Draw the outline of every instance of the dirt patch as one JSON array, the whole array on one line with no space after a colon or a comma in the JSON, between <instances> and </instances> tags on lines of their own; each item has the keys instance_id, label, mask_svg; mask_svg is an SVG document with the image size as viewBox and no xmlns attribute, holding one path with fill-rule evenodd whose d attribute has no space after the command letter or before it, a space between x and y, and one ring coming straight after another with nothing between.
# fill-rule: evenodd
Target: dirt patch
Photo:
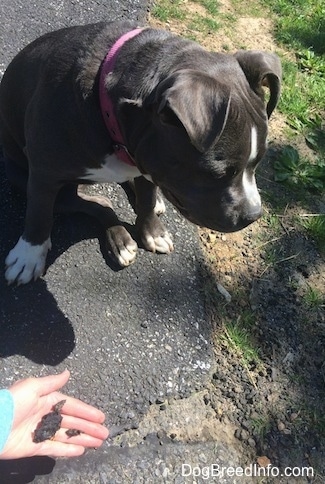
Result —
<instances>
[{"instance_id":1,"label":"dirt patch","mask_svg":"<svg viewBox=\"0 0 325 484\"><path fill-rule=\"evenodd\" d=\"M324 313L325 261L315 243L297 223L297 217L304 213L317 213L324 200L314 194L295 192L274 182L272 166L279 145L290 144L296 146L303 155L313 155L302 139L288 140L285 117L276 111L272 117L269 134L270 148L258 171L258 183L265 208L265 217L237 234L222 234L204 229L199 230L205 262L202 268L208 312L215 325L215 348L217 367L212 379L212 386L205 398L206 405L214 411L216 420L233 432L247 456L266 457L275 467L313 467L314 478L309 480L305 477L291 479L285 478L267 479L262 482L322 482L325 474L325 410L324 406L325 380L325 317ZM151 19L151 24L197 40L206 48L217 51L235 51L241 48L280 52L284 57L292 58L292 54L279 48L273 37L273 24L270 16L237 16L230 0L219 2L221 15L235 15L235 21L221 25L218 32L192 32L188 18L181 22L170 20L166 25ZM239 334L248 338L256 353L245 356L230 329L237 330ZM193 2L184 2L188 16L208 14L204 8ZM217 431L216 438L224 438ZM313 292L321 298L313 297Z\"/></svg>"},{"instance_id":2,"label":"dirt patch","mask_svg":"<svg viewBox=\"0 0 325 484\"><path fill-rule=\"evenodd\" d=\"M219 51L234 51L240 48L246 48L264 50L274 50L277 48L275 44L272 33L273 29L273 24L271 19L255 17L244 17L238 18L231 28L228 23L222 20L224 15L228 16L235 13L230 1L218 2L219 6L220 18L219 27L217 32L211 30L201 33L195 29L191 28L191 22L188 21L189 18L193 19L197 16L207 17L213 18L203 6L197 3L188 1L184 3L184 9L187 13L187 17L183 20L175 19L170 19L165 23L151 17L150 24L160 28L166 29L183 36L197 39L199 43L208 49Z\"/></svg>"},{"instance_id":3,"label":"dirt patch","mask_svg":"<svg viewBox=\"0 0 325 484\"><path fill-rule=\"evenodd\" d=\"M126 437L129 444L135 445L142 442L149 433L162 433L172 440L179 442L193 443L200 442L219 441L236 449L239 454L244 454L242 445L235 437L236 426L229 421L226 425L219 420L215 418L215 411L208 405L207 407L208 391L195 393L188 398L179 400L162 401L150 406L148 412L142 420L138 429L130 430L127 435L122 435L117 441L123 442Z\"/></svg>"}]
</instances>

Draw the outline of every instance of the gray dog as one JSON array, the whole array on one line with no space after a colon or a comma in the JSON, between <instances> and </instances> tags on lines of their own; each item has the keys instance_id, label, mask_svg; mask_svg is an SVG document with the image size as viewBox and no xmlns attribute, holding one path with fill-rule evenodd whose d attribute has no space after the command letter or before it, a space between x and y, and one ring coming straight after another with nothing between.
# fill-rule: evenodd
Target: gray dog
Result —
<instances>
[{"instance_id":1,"label":"gray dog","mask_svg":"<svg viewBox=\"0 0 325 484\"><path fill-rule=\"evenodd\" d=\"M280 60L273 54L256 51L240 51L233 55L208 52L194 42L183 39L166 31L149 28L138 29L132 22L112 22L67 28L44 35L30 44L14 58L4 75L0 90L0 117L6 169L10 181L27 191L27 207L24 233L6 258L6 278L9 283L23 284L39 277L44 271L47 253L51 246L50 236L54 210L84 211L98 218L106 230L109 252L121 266L128 266L136 256L137 244L118 219L106 198L88 196L78 189L78 185L100 182L116 182L125 187L137 215L136 228L142 244L147 250L167 253L173 249L173 244L159 217L164 208L162 199L157 195L157 187L187 219L196 224L225 232L240 230L261 216L261 202L255 180L255 170L266 149L268 119L279 100L281 72ZM270 89L270 97L265 107L263 85Z\"/></svg>"}]
</instances>

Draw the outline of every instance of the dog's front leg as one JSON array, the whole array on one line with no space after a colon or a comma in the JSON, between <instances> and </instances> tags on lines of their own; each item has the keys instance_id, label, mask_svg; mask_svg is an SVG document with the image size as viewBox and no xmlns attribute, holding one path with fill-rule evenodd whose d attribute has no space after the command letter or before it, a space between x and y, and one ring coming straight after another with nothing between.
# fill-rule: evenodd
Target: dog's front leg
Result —
<instances>
[{"instance_id":1,"label":"dog's front leg","mask_svg":"<svg viewBox=\"0 0 325 484\"><path fill-rule=\"evenodd\" d=\"M135 179L122 183L121 182L121 186L125 192L127 196L129 202L136 214L137 212L136 202L136 198ZM161 195L157 189L155 190L156 196L156 201L155 205L154 210L157 215L161 215L165 213L166 209L166 207L163 199Z\"/></svg>"},{"instance_id":2,"label":"dog's front leg","mask_svg":"<svg viewBox=\"0 0 325 484\"><path fill-rule=\"evenodd\" d=\"M98 195L90 195L84 192L84 188L81 186L68 185L60 192L56 206L56 210L63 211L82 212L94 217L100 222L104 229L106 234L107 246L108 253L120 266L125 267L133 263L136 257L137 249L137 244L126 229L119 220L113 209L110 201L105 197Z\"/></svg>"},{"instance_id":3,"label":"dog's front leg","mask_svg":"<svg viewBox=\"0 0 325 484\"><path fill-rule=\"evenodd\" d=\"M136 227L145 249L152 252L169 253L173 250L173 243L170 235L159 218L157 213L161 212L157 207L157 187L145 178L141 176L134 179L134 185L136 197L136 214L137 212Z\"/></svg>"},{"instance_id":4,"label":"dog's front leg","mask_svg":"<svg viewBox=\"0 0 325 484\"><path fill-rule=\"evenodd\" d=\"M6 271L5 276L9 284L16 282L18 285L27 283L33 279L35 280L44 273L47 254L51 247L50 233L52 226L54 201L59 188L52 185L47 185L44 180L40 180L30 175L27 188L27 206L24 232L15 246L9 253L5 261L6 267Z\"/></svg>"}]
</instances>

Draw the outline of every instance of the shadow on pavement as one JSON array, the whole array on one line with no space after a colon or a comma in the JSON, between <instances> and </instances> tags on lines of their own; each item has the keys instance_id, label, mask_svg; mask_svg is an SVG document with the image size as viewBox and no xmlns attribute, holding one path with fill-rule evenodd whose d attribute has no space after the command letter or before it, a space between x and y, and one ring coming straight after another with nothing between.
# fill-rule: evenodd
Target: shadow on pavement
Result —
<instances>
[{"instance_id":1,"label":"shadow on pavement","mask_svg":"<svg viewBox=\"0 0 325 484\"><path fill-rule=\"evenodd\" d=\"M2 209L0 213L0 224L2 228L0 235L0 258L1 262L0 285L0 357L4 358L16 354L22 355L36 363L56 366L66 358L73 350L75 346L75 337L73 328L69 320L60 310L54 297L48 290L45 281L41 280L22 286L7 286L4 276L4 261L10 249L14 247L23 230L26 202L25 196L12 188L6 177L2 158L0 153L0 205ZM104 231L96 220L84 214L55 215L52 237L53 248L49 253L47 261L47 268L54 264L55 260L70 247L80 241L91 238L98 238L103 258L112 271L118 272L121 268L108 258Z\"/></svg>"},{"instance_id":2,"label":"shadow on pavement","mask_svg":"<svg viewBox=\"0 0 325 484\"><path fill-rule=\"evenodd\" d=\"M1 482L8 484L26 484L32 482L36 476L47 475L52 472L55 465L55 460L48 457L32 457L28 458L19 459L8 461L0 461L0 468Z\"/></svg>"}]
</instances>

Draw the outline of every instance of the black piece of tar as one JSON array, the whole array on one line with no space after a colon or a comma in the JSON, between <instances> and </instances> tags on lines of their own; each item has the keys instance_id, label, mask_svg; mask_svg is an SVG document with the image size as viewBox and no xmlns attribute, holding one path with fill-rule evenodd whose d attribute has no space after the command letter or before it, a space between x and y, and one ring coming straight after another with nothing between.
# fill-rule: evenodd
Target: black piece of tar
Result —
<instances>
[{"instance_id":1,"label":"black piece of tar","mask_svg":"<svg viewBox=\"0 0 325 484\"><path fill-rule=\"evenodd\" d=\"M67 431L65 432L68 437L71 437L80 435L82 432L80 430L74 429L67 429L69 430L65 430Z\"/></svg>"},{"instance_id":2,"label":"black piece of tar","mask_svg":"<svg viewBox=\"0 0 325 484\"><path fill-rule=\"evenodd\" d=\"M46 440L53 438L55 434L59 429L62 421L61 410L66 400L62 400L53 406L53 411L43 416L40 422L34 432L33 441L35 443L39 443Z\"/></svg>"}]
</instances>

